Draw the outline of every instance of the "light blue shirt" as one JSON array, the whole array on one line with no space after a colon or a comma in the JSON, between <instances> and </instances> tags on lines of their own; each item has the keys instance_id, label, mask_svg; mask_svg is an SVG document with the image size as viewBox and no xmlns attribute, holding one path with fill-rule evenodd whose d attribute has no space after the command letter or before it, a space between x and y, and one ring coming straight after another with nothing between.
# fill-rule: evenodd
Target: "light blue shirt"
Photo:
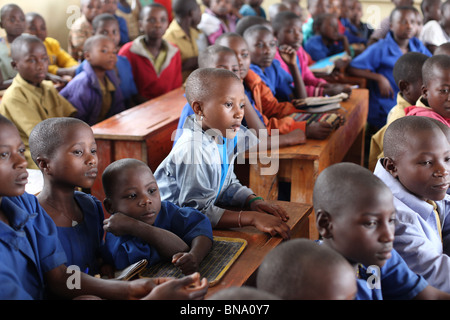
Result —
<instances>
[{"instance_id":1,"label":"light blue shirt","mask_svg":"<svg viewBox=\"0 0 450 320\"><path fill-rule=\"evenodd\" d=\"M442 230L443 244L441 241L437 227L436 215L434 214L432 205L420 199L411 193L383 167L379 160L373 173L379 177L391 190L394 197L394 203L397 213L397 221L395 229L395 234L394 247L403 258L411 269L418 274L422 275L432 286L446 292L450 292L450 259L449 255L450 233L450 222L448 217L450 209L450 196L446 195L444 199L436 202L442 223Z\"/></svg>"}]
</instances>

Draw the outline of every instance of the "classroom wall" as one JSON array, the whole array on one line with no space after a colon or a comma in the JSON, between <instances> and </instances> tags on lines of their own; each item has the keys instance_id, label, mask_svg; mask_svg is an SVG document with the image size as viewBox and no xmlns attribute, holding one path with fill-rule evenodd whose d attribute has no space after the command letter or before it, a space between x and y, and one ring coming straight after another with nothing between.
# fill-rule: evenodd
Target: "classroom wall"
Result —
<instances>
[{"instance_id":1,"label":"classroom wall","mask_svg":"<svg viewBox=\"0 0 450 320\"><path fill-rule=\"evenodd\" d=\"M14 3L20 6L25 13L34 11L40 13L46 20L49 36L57 39L63 48L67 48L67 39L70 25L79 14L79 0L13 0L0 0L0 7L9 3ZM383 17L388 16L393 7L391 0L362 0L364 16L363 20L375 26L377 26ZM273 3L279 2L279 0L264 0L263 6L266 10ZM306 8L306 0L301 0L301 6ZM421 0L415 0L415 5L419 8ZM0 29L0 36L4 36L4 30Z\"/></svg>"}]
</instances>

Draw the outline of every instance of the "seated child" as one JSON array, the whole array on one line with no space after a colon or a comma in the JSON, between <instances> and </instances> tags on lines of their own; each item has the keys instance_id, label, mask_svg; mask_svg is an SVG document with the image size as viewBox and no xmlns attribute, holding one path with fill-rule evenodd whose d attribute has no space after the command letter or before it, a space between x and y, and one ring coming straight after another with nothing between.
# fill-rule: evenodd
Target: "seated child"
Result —
<instances>
[{"instance_id":1,"label":"seated child","mask_svg":"<svg viewBox=\"0 0 450 320\"><path fill-rule=\"evenodd\" d=\"M419 39L426 45L430 52L434 53L435 49L442 44L450 41L450 1L444 1L441 6L439 19L435 20L430 20L424 25L420 34Z\"/></svg>"},{"instance_id":2,"label":"seated child","mask_svg":"<svg viewBox=\"0 0 450 320\"><path fill-rule=\"evenodd\" d=\"M369 134L369 136L378 130L386 124L387 115L392 108L396 103L396 97L399 89L392 75L392 71L396 61L406 52L419 52L431 57L431 53L428 50L417 38L413 37L415 30L415 11L410 7L398 7L392 11L390 16L391 22L391 30L385 38L368 47L365 51L353 59L348 69L349 74L369 80L368 85L369 93L369 109L368 122L373 128Z\"/></svg>"},{"instance_id":3,"label":"seated child","mask_svg":"<svg viewBox=\"0 0 450 320\"><path fill-rule=\"evenodd\" d=\"M236 30L235 32L242 36L246 30L252 26L257 25L263 25L267 27L268 29L272 30L272 27L270 21L258 16L246 16L240 19L239 19L236 25ZM230 33L234 33L232 32L227 32Z\"/></svg>"},{"instance_id":4,"label":"seated child","mask_svg":"<svg viewBox=\"0 0 450 320\"><path fill-rule=\"evenodd\" d=\"M11 85L5 92L0 103L0 113L13 122L19 131L21 138L25 145L25 156L28 162L29 168L38 169L30 156L28 139L32 129L41 121L48 118L74 116L77 110L63 97L58 92L50 81L44 81L48 68L48 57L46 49L42 41L33 35L24 34L16 38L11 45L11 52L14 66L18 72Z\"/></svg>"},{"instance_id":5,"label":"seated child","mask_svg":"<svg viewBox=\"0 0 450 320\"><path fill-rule=\"evenodd\" d=\"M201 17L201 13L200 8L196 0L175 0L172 4L173 11L175 16L165 33L163 39L177 46L180 51L182 63L182 68L183 82L186 80L190 73L198 67L198 53L207 47L208 43L206 37L196 27L200 21Z\"/></svg>"},{"instance_id":6,"label":"seated child","mask_svg":"<svg viewBox=\"0 0 450 320\"><path fill-rule=\"evenodd\" d=\"M40 204L56 224L58 237L66 254L67 259L66 266L77 265L83 272L93 275L100 273L104 231L103 226L104 215L101 202L91 195L80 191L75 191L76 187L87 189L91 188L97 176L97 148L92 129L84 122L75 118L59 117L44 120L35 126L30 135L30 149L32 158L42 172L44 179L43 189L37 196Z\"/></svg>"},{"instance_id":7,"label":"seated child","mask_svg":"<svg viewBox=\"0 0 450 320\"><path fill-rule=\"evenodd\" d=\"M356 37L363 40L364 49L370 37L374 30L372 26L365 22L361 21L363 14L361 1L357 0L352 0L350 4L350 11L348 14L348 22L347 26L348 32L352 34Z\"/></svg>"},{"instance_id":8,"label":"seated child","mask_svg":"<svg viewBox=\"0 0 450 320\"><path fill-rule=\"evenodd\" d=\"M244 79L244 87L249 100L258 112L263 117L262 121L267 130L269 135L272 135L272 129L278 129L280 134L279 139L279 146L295 145L305 142L305 138L316 139L324 139L332 132L332 128L328 124L321 122L313 122L308 124L304 121L295 121L294 117L299 111L289 102L279 102L273 95L270 89L254 71L250 69L250 58L248 45L244 39L239 35L235 33L227 33L217 39L217 43L231 48L235 53L238 59L240 65L241 79Z\"/></svg>"},{"instance_id":9,"label":"seated child","mask_svg":"<svg viewBox=\"0 0 450 320\"><path fill-rule=\"evenodd\" d=\"M422 69L423 82L422 91L423 100L426 101L426 105L422 106L410 106L405 109L405 114L408 116L421 116L430 117L438 120L450 127L450 122L449 93L450 77L449 73L450 69L450 56L444 55L435 55L426 60Z\"/></svg>"},{"instance_id":10,"label":"seated child","mask_svg":"<svg viewBox=\"0 0 450 320\"><path fill-rule=\"evenodd\" d=\"M425 24L430 21L433 20L439 21L441 14L441 10L442 0L423 0L422 2L421 0L420 8L423 15L423 23Z\"/></svg>"},{"instance_id":11,"label":"seated child","mask_svg":"<svg viewBox=\"0 0 450 320\"><path fill-rule=\"evenodd\" d=\"M312 60L317 61L324 59L328 57L345 51L349 55L351 55L348 39L344 34L339 33L338 26L338 19L334 14L320 14L314 18L313 29L316 30L315 35L309 38L306 42L304 46L305 51L311 56Z\"/></svg>"},{"instance_id":12,"label":"seated child","mask_svg":"<svg viewBox=\"0 0 450 320\"><path fill-rule=\"evenodd\" d=\"M358 291L356 296L357 300L422 299L449 299L450 295L433 287L421 276L412 271L393 247L396 218L396 209L391 191L384 183L369 170L361 166L351 163L338 163L327 168L320 173L315 183L313 194L313 201L317 228L323 240L323 245L332 248L344 256L356 270L357 285Z\"/></svg>"},{"instance_id":13,"label":"seated child","mask_svg":"<svg viewBox=\"0 0 450 320\"><path fill-rule=\"evenodd\" d=\"M306 97L306 90L299 70L297 66L296 55L293 49L287 46L280 53L291 71L293 76L281 68L279 61L274 59L277 49L277 42L272 32L268 28L263 25L255 25L245 30L243 36L248 46L251 59L251 63L250 68L261 77L261 78L271 90L274 96L280 101L290 101L293 99L301 99Z\"/></svg>"},{"instance_id":14,"label":"seated child","mask_svg":"<svg viewBox=\"0 0 450 320\"><path fill-rule=\"evenodd\" d=\"M282 0L281 3L287 6L287 7L290 12L292 12L298 16L301 20L303 22L308 18L308 14L300 5L300 0Z\"/></svg>"},{"instance_id":15,"label":"seated child","mask_svg":"<svg viewBox=\"0 0 450 320\"><path fill-rule=\"evenodd\" d=\"M263 0L245 0L243 6L240 8L239 13L243 16L259 16L265 19L267 18L266 13L263 7L261 7Z\"/></svg>"},{"instance_id":16,"label":"seated child","mask_svg":"<svg viewBox=\"0 0 450 320\"><path fill-rule=\"evenodd\" d=\"M122 269L142 259L147 259L150 265L157 263L161 260L168 259L185 274L190 274L197 271L201 262L211 249L213 238L211 224L206 216L194 209L188 207L180 208L167 201L161 201L158 185L149 167L141 161L134 159L122 159L114 162L105 169L102 178L105 194L104 204L105 208L112 216L104 221L104 228L108 232L106 236L106 244L112 256L113 262L117 269Z\"/></svg>"},{"instance_id":17,"label":"seated child","mask_svg":"<svg viewBox=\"0 0 450 320\"><path fill-rule=\"evenodd\" d=\"M71 78L75 75L75 71L79 63L61 47L59 41L53 38L47 36L47 32L46 23L43 17L37 13L31 12L26 14L26 21L27 25L26 32L37 36L45 45L49 59L48 72L61 77L66 76Z\"/></svg>"},{"instance_id":18,"label":"seated child","mask_svg":"<svg viewBox=\"0 0 450 320\"><path fill-rule=\"evenodd\" d=\"M137 89L134 79L130 62L128 60L125 56L117 55L117 62L114 70L119 81L119 85L124 99L125 108L129 108L145 101L146 99L139 95ZM94 18L92 24L94 32L94 35L104 35L113 40L114 43L118 48L120 39L119 25L117 20L113 15L106 13L98 15ZM89 62L85 59L76 70L77 74L84 70L84 65Z\"/></svg>"},{"instance_id":19,"label":"seated child","mask_svg":"<svg viewBox=\"0 0 450 320\"><path fill-rule=\"evenodd\" d=\"M357 290L354 270L348 261L340 254L334 250L320 245L314 241L306 239L293 239L279 245L267 254L258 269L256 280L256 287L260 289L275 295L284 300L350 300L354 299Z\"/></svg>"},{"instance_id":20,"label":"seated child","mask_svg":"<svg viewBox=\"0 0 450 320\"><path fill-rule=\"evenodd\" d=\"M162 199L173 203L181 207L192 207L201 211L208 217L213 228L223 228L253 226L272 235L278 234L285 239L289 238L289 228L285 222L288 218L285 210L276 205L265 202L261 197L257 197L251 190L241 184L234 173L234 161L238 154L253 146L257 143L255 135L241 127L246 99L241 79L230 71L217 68L200 68L191 73L186 83L186 97L195 112L195 117L187 117L182 135L170 153L159 166L155 173ZM232 211L222 206L241 208L241 211Z\"/></svg>"},{"instance_id":21,"label":"seated child","mask_svg":"<svg viewBox=\"0 0 450 320\"><path fill-rule=\"evenodd\" d=\"M272 22L272 26L274 34L278 41L278 45L289 45L296 51L297 59L297 65L300 71L304 83L307 96L332 96L344 92L351 94L351 86L346 84L333 83L329 83L325 80L320 78L316 78L308 66L309 59L307 54L302 45L302 24L300 18L292 12L288 11L275 16ZM275 55L275 59L279 61L281 66L286 71L290 73L289 68L280 55L279 50L278 49Z\"/></svg>"},{"instance_id":22,"label":"seated child","mask_svg":"<svg viewBox=\"0 0 450 320\"><path fill-rule=\"evenodd\" d=\"M20 300L45 299L51 294L61 298L71 298L84 295L92 295L106 299L195 299L201 298L206 294L208 286L206 279L200 281L198 273L192 276L174 280L162 279L141 279L134 281L106 280L93 277L76 270L68 270L66 266L66 255L59 239L55 225L50 217L39 204L36 197L25 192L28 175L26 170L27 162L24 156L25 147L15 126L8 120L0 114L0 142L2 153L9 156L2 159L0 177L2 184L0 192L0 249L2 260L0 267L0 280L2 287L0 294L0 300ZM66 284L73 283L74 277L79 277L79 287L75 290ZM18 247L10 246L14 243Z\"/></svg>"},{"instance_id":23,"label":"seated child","mask_svg":"<svg viewBox=\"0 0 450 320\"><path fill-rule=\"evenodd\" d=\"M320 14L329 13L330 4L330 0L307 0L307 11L309 12L310 16L302 26L303 40L303 46L314 34L313 28L314 18Z\"/></svg>"},{"instance_id":24,"label":"seated child","mask_svg":"<svg viewBox=\"0 0 450 320\"><path fill-rule=\"evenodd\" d=\"M84 43L87 39L93 35L92 21L97 15L102 13L102 5L100 0L80 0L81 4L81 16L75 20L71 27L69 32L68 47L68 52L76 61L80 62L84 60L83 51Z\"/></svg>"},{"instance_id":25,"label":"seated child","mask_svg":"<svg viewBox=\"0 0 450 320\"><path fill-rule=\"evenodd\" d=\"M16 75L17 71L12 65L12 57L10 47L13 41L24 32L26 27L25 16L21 8L15 4L8 4L1 7L0 12L0 27L6 32L6 38L0 38L0 88L1 90L9 86Z\"/></svg>"},{"instance_id":26,"label":"seated child","mask_svg":"<svg viewBox=\"0 0 450 320\"><path fill-rule=\"evenodd\" d=\"M198 25L198 29L200 29L207 37L209 44L214 44L216 39L222 34L228 32L234 32L236 28L237 17L233 13L232 4L232 0L209 0L209 6L205 8L205 10Z\"/></svg>"},{"instance_id":27,"label":"seated child","mask_svg":"<svg viewBox=\"0 0 450 320\"><path fill-rule=\"evenodd\" d=\"M76 117L84 121L89 125L93 125L124 110L125 110L123 95L120 88L119 81L114 70L117 60L116 44L109 37L102 35L96 35L91 37L85 42L84 49L84 55L88 63L84 63L83 70L62 89L60 93L64 97L77 109Z\"/></svg>"},{"instance_id":28,"label":"seated child","mask_svg":"<svg viewBox=\"0 0 450 320\"><path fill-rule=\"evenodd\" d=\"M286 3L281 2L277 2L270 5L268 9L269 21L272 22L277 14L281 12L289 11L290 9Z\"/></svg>"},{"instance_id":29,"label":"seated child","mask_svg":"<svg viewBox=\"0 0 450 320\"><path fill-rule=\"evenodd\" d=\"M139 16L142 5L140 0L131 0L130 3L126 0L118 0L117 6L116 15L125 19L127 25L129 40L132 41L140 35L139 26Z\"/></svg>"},{"instance_id":30,"label":"seated child","mask_svg":"<svg viewBox=\"0 0 450 320\"><path fill-rule=\"evenodd\" d=\"M449 186L449 174L450 166L448 162L450 153L449 134L449 129L438 121L425 117L411 117L407 116L396 120L389 125L384 136L384 158L377 163L374 174L380 178L392 191L396 215L394 247L414 272L422 276L433 286L445 292L450 292L450 279L447 275L450 271L450 258L447 246L450 234L450 225L448 221L450 198L446 193Z\"/></svg>"},{"instance_id":31,"label":"seated child","mask_svg":"<svg viewBox=\"0 0 450 320\"><path fill-rule=\"evenodd\" d=\"M146 99L152 99L182 86L182 68L180 50L162 38L168 26L168 16L165 7L157 3L150 5L143 7L140 16L140 25L145 34L126 44L120 50L118 54L127 57L132 67L132 72L139 94Z\"/></svg>"},{"instance_id":32,"label":"seated child","mask_svg":"<svg viewBox=\"0 0 450 320\"><path fill-rule=\"evenodd\" d=\"M395 64L393 70L393 75L395 82L399 88L399 91L397 95L397 104L390 111L387 118L387 123L371 137L370 146L370 151L368 165L368 167L372 172L375 168L376 162L383 157L383 139L386 129L390 123L399 118L405 116L405 109L413 105L422 104L419 99L421 96L423 82L422 77L422 67L429 56L416 52L408 52L400 57Z\"/></svg>"},{"instance_id":33,"label":"seated child","mask_svg":"<svg viewBox=\"0 0 450 320\"><path fill-rule=\"evenodd\" d=\"M117 20L118 21L120 34L119 47L126 43L130 41L129 36L127 24L126 20L122 17L117 15L116 12L118 8L118 0L101 0L102 4L102 11L103 13L107 13L113 15Z\"/></svg>"}]
</instances>

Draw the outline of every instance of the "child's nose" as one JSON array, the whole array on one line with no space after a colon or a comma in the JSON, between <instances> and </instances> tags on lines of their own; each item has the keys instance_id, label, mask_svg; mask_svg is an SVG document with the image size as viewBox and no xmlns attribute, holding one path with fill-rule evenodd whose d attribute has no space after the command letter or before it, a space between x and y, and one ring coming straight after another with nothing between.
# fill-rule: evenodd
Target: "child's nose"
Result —
<instances>
[{"instance_id":1,"label":"child's nose","mask_svg":"<svg viewBox=\"0 0 450 320\"><path fill-rule=\"evenodd\" d=\"M18 153L17 153L13 155L14 164L14 168L17 169L24 168L22 167L27 167L27 161L24 156Z\"/></svg>"},{"instance_id":2,"label":"child's nose","mask_svg":"<svg viewBox=\"0 0 450 320\"><path fill-rule=\"evenodd\" d=\"M147 196L145 196L141 199L140 204L142 206L146 206L152 204L152 201L150 197L146 195Z\"/></svg>"}]
</instances>

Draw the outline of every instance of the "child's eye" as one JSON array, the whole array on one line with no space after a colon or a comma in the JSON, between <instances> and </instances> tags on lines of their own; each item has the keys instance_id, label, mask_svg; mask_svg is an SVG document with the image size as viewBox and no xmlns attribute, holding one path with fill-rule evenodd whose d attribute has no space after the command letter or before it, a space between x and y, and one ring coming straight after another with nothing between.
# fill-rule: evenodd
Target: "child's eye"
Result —
<instances>
[{"instance_id":1,"label":"child's eye","mask_svg":"<svg viewBox=\"0 0 450 320\"><path fill-rule=\"evenodd\" d=\"M128 199L134 199L138 196L134 193L130 194L125 197Z\"/></svg>"},{"instance_id":2,"label":"child's eye","mask_svg":"<svg viewBox=\"0 0 450 320\"><path fill-rule=\"evenodd\" d=\"M447 89L441 89L439 90L441 94L449 94L450 90L450 89L446 88Z\"/></svg>"},{"instance_id":3,"label":"child's eye","mask_svg":"<svg viewBox=\"0 0 450 320\"><path fill-rule=\"evenodd\" d=\"M232 108L233 107L233 103L231 102L226 102L224 105L228 108Z\"/></svg>"},{"instance_id":4,"label":"child's eye","mask_svg":"<svg viewBox=\"0 0 450 320\"><path fill-rule=\"evenodd\" d=\"M73 153L74 154L78 156L83 154L84 153L80 150L74 150Z\"/></svg>"},{"instance_id":5,"label":"child's eye","mask_svg":"<svg viewBox=\"0 0 450 320\"><path fill-rule=\"evenodd\" d=\"M25 148L20 148L18 151L19 153L23 155L25 152Z\"/></svg>"},{"instance_id":6,"label":"child's eye","mask_svg":"<svg viewBox=\"0 0 450 320\"><path fill-rule=\"evenodd\" d=\"M148 191L149 194L152 194L158 190L155 188L150 188Z\"/></svg>"},{"instance_id":7,"label":"child's eye","mask_svg":"<svg viewBox=\"0 0 450 320\"><path fill-rule=\"evenodd\" d=\"M372 228L376 227L377 223L375 220L371 220L366 222L365 221L364 226L368 228Z\"/></svg>"},{"instance_id":8,"label":"child's eye","mask_svg":"<svg viewBox=\"0 0 450 320\"><path fill-rule=\"evenodd\" d=\"M245 108L245 103L244 103L240 105L240 108L243 109Z\"/></svg>"},{"instance_id":9,"label":"child's eye","mask_svg":"<svg viewBox=\"0 0 450 320\"><path fill-rule=\"evenodd\" d=\"M94 154L98 153L97 152L97 149L93 149L95 148L91 149L91 153Z\"/></svg>"},{"instance_id":10,"label":"child's eye","mask_svg":"<svg viewBox=\"0 0 450 320\"><path fill-rule=\"evenodd\" d=\"M0 159L8 159L10 155L10 153L8 152L3 152L1 153L0 154Z\"/></svg>"}]
</instances>

